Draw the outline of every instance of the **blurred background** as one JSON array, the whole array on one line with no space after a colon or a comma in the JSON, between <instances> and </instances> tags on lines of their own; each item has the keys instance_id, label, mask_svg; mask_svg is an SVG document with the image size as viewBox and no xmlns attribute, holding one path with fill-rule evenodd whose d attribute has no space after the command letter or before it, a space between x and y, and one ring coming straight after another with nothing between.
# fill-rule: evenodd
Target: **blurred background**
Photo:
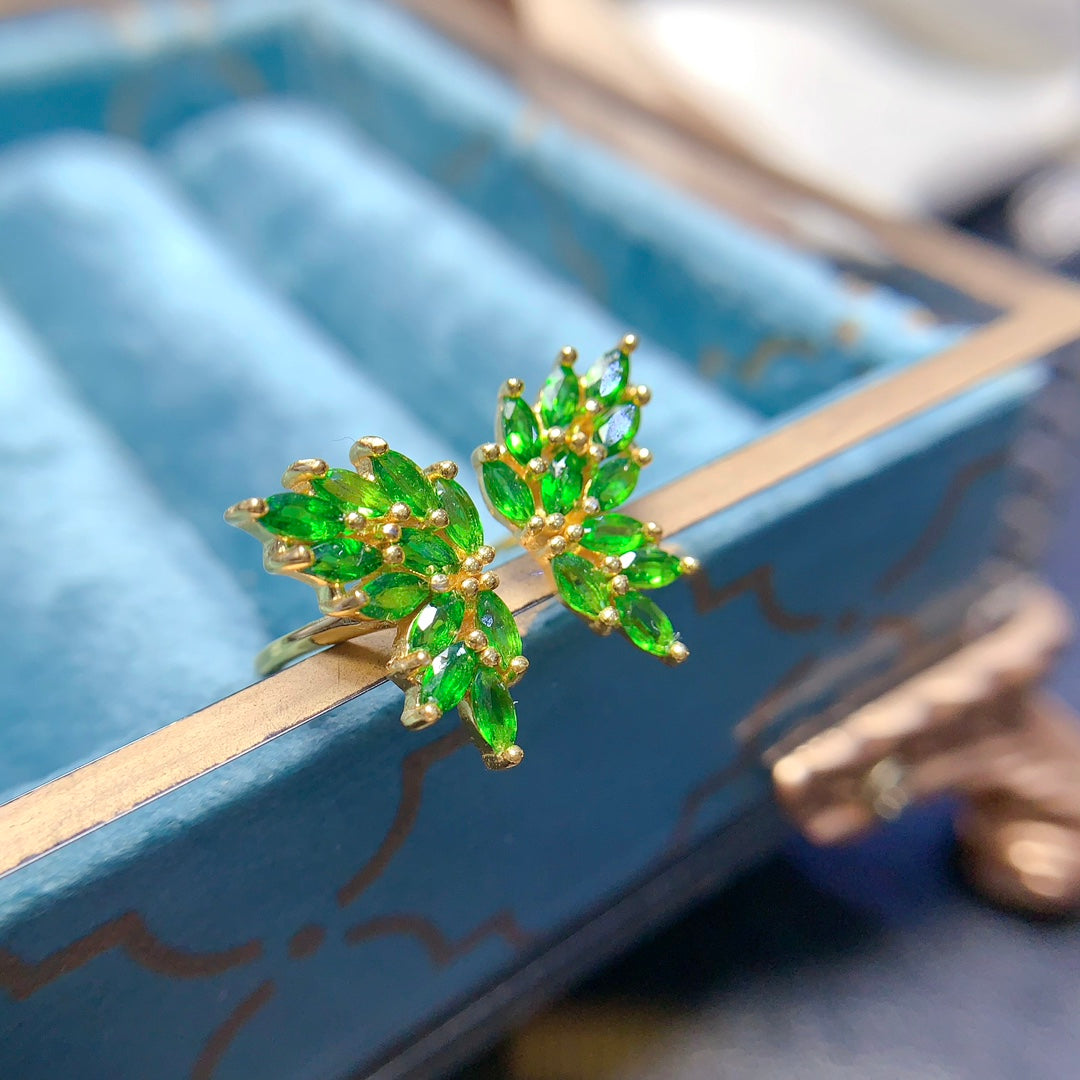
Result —
<instances>
[{"instance_id":1,"label":"blurred background","mask_svg":"<svg viewBox=\"0 0 1080 1080\"><path fill-rule=\"evenodd\" d=\"M460 1079L514 1077L529 1080L776 1078L919 1080L963 1078L1071 1078L1080 1076L1080 931L1068 922L1041 922L994 910L966 889L955 862L951 803L914 809L863 843L825 850L799 841L587 984L460 1073ZM884 214L944 221L1063 274L1080 277L1080 4L1073 0L624 0L620 2L515 0L516 16L555 52L575 56L574 29L598 10L619 21L634 49L653 58L664 89L705 113L741 152L855 204ZM1049 578L1080 611L1080 486L1073 482L1049 565ZM1080 651L1072 648L1052 683L1073 706L1080 706ZM826 247L845 238L824 235Z\"/></svg>"},{"instance_id":2,"label":"blurred background","mask_svg":"<svg viewBox=\"0 0 1080 1080\"><path fill-rule=\"evenodd\" d=\"M1035 920L993 909L966 889L955 866L950 802L913 809L862 843L824 850L792 838L784 850L609 967L455 1074L456 1080L660 1080L810 1078L850 1080L1069 1080L1080 1076L1080 928L1068 920ZM731 152L873 213L946 222L1054 271L1080 279L1080 0L474 0L503 8L530 47L594 73L641 103L670 105L710 130ZM1070 485L1048 569L1049 580L1080 612L1080 483ZM873 259L846 226L827 216L798 223L826 251ZM1053 686L1072 707L1080 708L1080 650L1072 648L1054 676ZM21 14L43 5L29 0L0 0L0 15ZM408 6L438 9L438 0Z\"/></svg>"}]
</instances>

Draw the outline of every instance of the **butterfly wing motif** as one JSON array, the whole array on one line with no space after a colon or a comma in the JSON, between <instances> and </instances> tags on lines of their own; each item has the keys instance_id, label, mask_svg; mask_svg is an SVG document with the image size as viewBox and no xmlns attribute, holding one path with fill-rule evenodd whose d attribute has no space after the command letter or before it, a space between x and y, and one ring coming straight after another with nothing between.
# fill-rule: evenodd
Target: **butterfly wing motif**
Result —
<instances>
[{"instance_id":1,"label":"butterfly wing motif","mask_svg":"<svg viewBox=\"0 0 1080 1080\"><path fill-rule=\"evenodd\" d=\"M659 544L661 527L615 511L633 494L641 470L653 459L650 451L635 444L642 410L651 398L649 388L631 383L631 356L638 339L628 334L617 347L601 357L580 377L575 370L576 350L564 348L532 408L523 398L524 384L518 379L508 380L499 396L496 419L496 442L480 446L473 456L485 498L493 514L517 535L521 544L549 567L559 598L600 633L622 632L637 648L677 665L690 655L667 616L648 594L697 569L697 560L665 551Z\"/></svg>"},{"instance_id":2,"label":"butterfly wing motif","mask_svg":"<svg viewBox=\"0 0 1080 1080\"><path fill-rule=\"evenodd\" d=\"M263 542L265 569L306 582L317 589L320 608L325 615L399 629L387 671L407 691L402 723L413 729L427 727L456 706L491 769L509 768L524 757L516 743L517 715L510 688L528 669L514 615L494 591L500 579L487 567L496 554L485 542L479 514L470 496L456 481L457 465L446 460L424 470L376 436L357 440L350 453L353 469L332 469L318 459L298 460L282 477L284 492L239 503L228 511L225 519Z\"/></svg>"}]
</instances>

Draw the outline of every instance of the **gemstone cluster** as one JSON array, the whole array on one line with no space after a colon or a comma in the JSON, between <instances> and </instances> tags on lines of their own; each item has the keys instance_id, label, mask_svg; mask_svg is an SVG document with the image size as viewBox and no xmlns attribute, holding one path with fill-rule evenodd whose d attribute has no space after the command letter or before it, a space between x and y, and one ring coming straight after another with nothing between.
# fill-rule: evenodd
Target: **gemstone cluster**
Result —
<instances>
[{"instance_id":1,"label":"gemstone cluster","mask_svg":"<svg viewBox=\"0 0 1080 1080\"><path fill-rule=\"evenodd\" d=\"M524 754L516 744L517 715L510 689L528 669L514 615L495 592L499 577L487 568L496 554L485 542L479 514L470 496L456 480L457 465L446 460L423 470L380 438L370 437L356 441L350 453L353 469L333 469L317 458L295 462L282 478L284 492L239 503L226 513L226 520L257 537L263 544L266 569L305 581L317 589L322 613L336 618L399 627L388 670L407 693L401 721L409 728L424 728L456 707L490 768L507 768L520 763Z\"/></svg>"},{"instance_id":2,"label":"gemstone cluster","mask_svg":"<svg viewBox=\"0 0 1080 1080\"><path fill-rule=\"evenodd\" d=\"M564 348L532 407L523 397L525 386L519 379L509 379L500 393L496 418L496 441L479 447L473 457L485 498L493 514L517 534L521 544L549 567L559 598L602 634L620 630L637 648L677 665L690 656L667 616L647 593L698 569L696 560L666 551L660 545L661 527L616 511L635 491L641 470L653 459L650 451L635 444L643 407L651 400L649 388L631 383L631 356L638 339L628 334L617 347L599 358L582 376L576 372L576 350Z\"/></svg>"}]
</instances>

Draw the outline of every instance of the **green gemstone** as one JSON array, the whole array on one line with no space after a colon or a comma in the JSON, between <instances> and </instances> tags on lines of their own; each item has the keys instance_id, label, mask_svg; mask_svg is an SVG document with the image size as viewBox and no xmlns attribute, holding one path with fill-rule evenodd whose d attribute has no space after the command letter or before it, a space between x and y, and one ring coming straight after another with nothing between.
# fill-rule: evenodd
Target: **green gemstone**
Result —
<instances>
[{"instance_id":1,"label":"green gemstone","mask_svg":"<svg viewBox=\"0 0 1080 1080\"><path fill-rule=\"evenodd\" d=\"M487 495L495 509L505 518L515 524L522 525L534 514L535 508L533 497L529 488L506 463L500 461L484 462L482 469L482 481Z\"/></svg>"},{"instance_id":2,"label":"green gemstone","mask_svg":"<svg viewBox=\"0 0 1080 1080\"><path fill-rule=\"evenodd\" d=\"M627 501L636 487L641 470L637 463L627 458L615 457L607 460L601 464L590 484L589 495L597 499L601 510L610 510Z\"/></svg>"},{"instance_id":3,"label":"green gemstone","mask_svg":"<svg viewBox=\"0 0 1080 1080\"><path fill-rule=\"evenodd\" d=\"M408 642L410 651L423 649L434 656L446 649L456 638L463 622L466 603L458 593L450 592L433 596L428 604L415 615L409 630Z\"/></svg>"},{"instance_id":4,"label":"green gemstone","mask_svg":"<svg viewBox=\"0 0 1080 1080\"><path fill-rule=\"evenodd\" d=\"M475 552L484 542L483 530L478 511L471 498L462 486L455 481L436 477L433 481L434 489L443 508L449 516L449 523L444 531L451 541L462 551L468 554Z\"/></svg>"},{"instance_id":5,"label":"green gemstone","mask_svg":"<svg viewBox=\"0 0 1080 1080\"><path fill-rule=\"evenodd\" d=\"M435 656L430 667L426 670L421 685L421 698L425 701L434 701L444 713L457 705L469 689L479 664L478 654L462 642L456 642Z\"/></svg>"},{"instance_id":6,"label":"green gemstone","mask_svg":"<svg viewBox=\"0 0 1080 1080\"><path fill-rule=\"evenodd\" d=\"M362 614L368 618L396 622L410 614L426 602L430 595L430 587L426 581L412 574L403 572L387 572L369 582L364 588L369 600L362 610Z\"/></svg>"},{"instance_id":7,"label":"green gemstone","mask_svg":"<svg viewBox=\"0 0 1080 1080\"><path fill-rule=\"evenodd\" d=\"M572 423L580 402L580 386L578 378L572 366L562 365L548 377L540 393L540 413L545 425L566 427Z\"/></svg>"},{"instance_id":8,"label":"green gemstone","mask_svg":"<svg viewBox=\"0 0 1080 1080\"><path fill-rule=\"evenodd\" d=\"M431 532L415 528L403 528L399 544L404 554L403 565L414 572L426 576L439 572L453 572L459 568L459 557L447 543Z\"/></svg>"},{"instance_id":9,"label":"green gemstone","mask_svg":"<svg viewBox=\"0 0 1080 1080\"><path fill-rule=\"evenodd\" d=\"M376 548L368 546L353 538L343 537L336 540L320 544L313 548L316 561L307 572L312 575L328 581L341 582L357 581L378 570L383 562L382 553Z\"/></svg>"},{"instance_id":10,"label":"green gemstone","mask_svg":"<svg viewBox=\"0 0 1080 1080\"><path fill-rule=\"evenodd\" d=\"M564 553L554 558L551 563L554 579L561 598L575 612L596 617L608 604L608 579L583 557L572 553Z\"/></svg>"},{"instance_id":11,"label":"green gemstone","mask_svg":"<svg viewBox=\"0 0 1080 1080\"><path fill-rule=\"evenodd\" d=\"M494 592L486 591L478 595L476 605L477 623L487 637L489 644L497 650L504 665L522 653L522 639L513 614L504 602Z\"/></svg>"},{"instance_id":12,"label":"green gemstone","mask_svg":"<svg viewBox=\"0 0 1080 1080\"><path fill-rule=\"evenodd\" d=\"M525 464L540 454L541 448L538 425L534 413L528 404L520 397L506 397L500 403L499 413L502 440L506 445L509 452L519 463Z\"/></svg>"},{"instance_id":13,"label":"green gemstone","mask_svg":"<svg viewBox=\"0 0 1080 1080\"><path fill-rule=\"evenodd\" d=\"M612 350L604 355L591 366L584 376L586 396L608 406L616 401L626 387L629 379L630 367L630 356L620 350Z\"/></svg>"},{"instance_id":14,"label":"green gemstone","mask_svg":"<svg viewBox=\"0 0 1080 1080\"><path fill-rule=\"evenodd\" d=\"M350 509L362 508L372 511L377 515L385 513L389 508L393 500L370 479L350 470L340 469L331 469L325 476L311 480L315 494L329 501L336 501L346 504Z\"/></svg>"},{"instance_id":15,"label":"green gemstone","mask_svg":"<svg viewBox=\"0 0 1080 1080\"><path fill-rule=\"evenodd\" d=\"M544 508L548 513L568 513L575 505L582 494L584 465L583 459L570 452L564 452L553 459L541 482L541 495Z\"/></svg>"},{"instance_id":16,"label":"green gemstone","mask_svg":"<svg viewBox=\"0 0 1080 1080\"><path fill-rule=\"evenodd\" d=\"M628 552L622 555L623 571L632 586L647 589L661 588L674 582L681 574L680 558L661 549L647 547L638 550Z\"/></svg>"},{"instance_id":17,"label":"green gemstone","mask_svg":"<svg viewBox=\"0 0 1080 1080\"><path fill-rule=\"evenodd\" d=\"M477 673L470 692L469 705L473 720L481 736L496 753L501 753L514 744L517 733L517 717L513 699L494 669L482 667Z\"/></svg>"},{"instance_id":18,"label":"green gemstone","mask_svg":"<svg viewBox=\"0 0 1080 1080\"><path fill-rule=\"evenodd\" d=\"M642 650L658 656L666 656L676 639L676 635L669 619L656 603L641 593L632 590L621 596L616 596L614 602L623 629L631 641Z\"/></svg>"},{"instance_id":19,"label":"green gemstone","mask_svg":"<svg viewBox=\"0 0 1080 1080\"><path fill-rule=\"evenodd\" d=\"M637 405L630 403L611 409L600 417L594 430L594 439L613 453L626 447L633 441L640 423L640 411Z\"/></svg>"},{"instance_id":20,"label":"green gemstone","mask_svg":"<svg viewBox=\"0 0 1080 1080\"><path fill-rule=\"evenodd\" d=\"M583 520L584 533L580 542L583 547L606 555L621 555L642 546L645 540L642 522L628 516L616 513L606 513Z\"/></svg>"},{"instance_id":21,"label":"green gemstone","mask_svg":"<svg viewBox=\"0 0 1080 1080\"><path fill-rule=\"evenodd\" d=\"M370 460L375 480L391 501L405 503L418 517L423 517L438 505L431 482L414 462L396 451L390 450L381 455L372 456Z\"/></svg>"},{"instance_id":22,"label":"green gemstone","mask_svg":"<svg viewBox=\"0 0 1080 1080\"><path fill-rule=\"evenodd\" d=\"M341 533L341 507L318 498L303 494L289 492L276 494L267 498L268 512L259 519L261 525L272 533L298 540L317 542L329 540Z\"/></svg>"}]
</instances>

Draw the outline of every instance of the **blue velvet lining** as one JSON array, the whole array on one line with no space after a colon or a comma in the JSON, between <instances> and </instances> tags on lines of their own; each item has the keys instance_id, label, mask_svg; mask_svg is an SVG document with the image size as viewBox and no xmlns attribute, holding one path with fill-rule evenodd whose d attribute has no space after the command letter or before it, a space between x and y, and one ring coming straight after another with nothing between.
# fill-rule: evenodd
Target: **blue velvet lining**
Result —
<instances>
[{"instance_id":1,"label":"blue velvet lining","mask_svg":"<svg viewBox=\"0 0 1080 1080\"><path fill-rule=\"evenodd\" d=\"M0 593L0 624L6 629L0 655L0 714L3 724L0 777L0 803L74 765L126 743L239 688L246 682L251 653L265 632L248 592L189 523L167 504L131 453L76 400L37 344L6 306L0 306L0 348L4 373L0 381L0 453L5 461L4 542L5 584Z\"/></svg>"},{"instance_id":2,"label":"blue velvet lining","mask_svg":"<svg viewBox=\"0 0 1080 1080\"><path fill-rule=\"evenodd\" d=\"M913 303L884 290L855 297L824 262L792 251L731 222L533 113L516 89L402 14L359 0L264 5L234 0L222 5L210 38L193 37L180 15L141 16L154 33L134 43L96 15L55 16L0 31L0 119L8 148L0 156L0 288L15 313L0 312L4 354L19 376L3 385L3 445L20 459L9 537L17 565L41 566L48 535L48 569L19 578L3 597L4 626L33 629L4 644L1 798L181 716L245 683L258 644L314 616L310 590L263 574L254 543L222 525L222 508L242 497L271 492L291 459L316 455L343 464L353 438L375 432L423 463L467 454L490 435L497 386L512 373L536 388L560 345L574 343L588 359L631 328L645 334L635 373L655 389L640 436L657 454L642 487L655 487L737 446L865 373L907 363L956 339L959 327L912 327ZM46 690L18 677L28 666L55 674ZM218 107L247 95L263 100Z\"/></svg>"}]
</instances>

